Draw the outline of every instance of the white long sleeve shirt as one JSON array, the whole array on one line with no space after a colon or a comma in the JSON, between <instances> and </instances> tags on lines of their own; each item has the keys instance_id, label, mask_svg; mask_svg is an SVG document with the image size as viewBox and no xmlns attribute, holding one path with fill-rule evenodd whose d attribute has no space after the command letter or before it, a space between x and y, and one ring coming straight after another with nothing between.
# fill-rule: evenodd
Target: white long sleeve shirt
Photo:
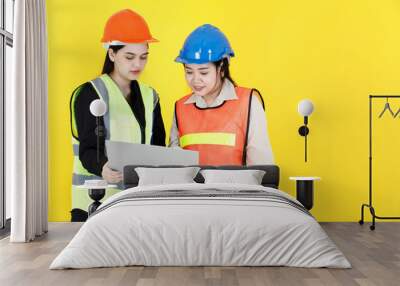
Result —
<instances>
[{"instance_id":1,"label":"white long sleeve shirt","mask_svg":"<svg viewBox=\"0 0 400 286\"><path fill-rule=\"evenodd\" d=\"M250 111L247 150L246 165L274 164L274 159L270 142L267 129L267 123L263 107L258 96L252 96L251 106ZM197 107L201 108L216 107L221 105L225 100L237 100L238 98L236 94L234 85L229 80L225 80L220 93L209 106L201 96L194 94L190 97L188 99L184 104L196 104ZM172 147L179 146L179 135L174 112L173 121L170 134L170 141L169 146Z\"/></svg>"}]
</instances>

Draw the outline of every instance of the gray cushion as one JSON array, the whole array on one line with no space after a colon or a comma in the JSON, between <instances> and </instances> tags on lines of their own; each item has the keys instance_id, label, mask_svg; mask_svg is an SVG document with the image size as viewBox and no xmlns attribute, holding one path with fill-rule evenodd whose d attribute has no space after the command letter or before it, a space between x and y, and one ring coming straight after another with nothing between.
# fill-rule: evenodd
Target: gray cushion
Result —
<instances>
[{"instance_id":1,"label":"gray cushion","mask_svg":"<svg viewBox=\"0 0 400 286\"><path fill-rule=\"evenodd\" d=\"M233 183L238 184L257 185L261 185L264 176L266 172L262 170L250 170L246 169L240 170L228 170L210 169L206 169L206 170L199 171L204 178L206 184L211 183Z\"/></svg>"},{"instance_id":2,"label":"gray cushion","mask_svg":"<svg viewBox=\"0 0 400 286\"><path fill-rule=\"evenodd\" d=\"M134 169L138 175L139 179L138 185L140 186L155 185L176 184L195 183L194 179L201 168L197 167L193 167L173 168L162 168L142 167L138 167Z\"/></svg>"}]
</instances>

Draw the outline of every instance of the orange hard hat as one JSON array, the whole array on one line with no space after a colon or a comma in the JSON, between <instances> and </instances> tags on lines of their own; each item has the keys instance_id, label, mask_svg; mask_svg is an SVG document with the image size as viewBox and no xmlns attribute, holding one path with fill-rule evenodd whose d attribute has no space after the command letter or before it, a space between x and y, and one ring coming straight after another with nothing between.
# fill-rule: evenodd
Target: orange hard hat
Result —
<instances>
[{"instance_id":1,"label":"orange hard hat","mask_svg":"<svg viewBox=\"0 0 400 286\"><path fill-rule=\"evenodd\" d=\"M152 37L148 26L146 22L142 16L133 11L129 9L124 9L112 15L108 20L105 26L103 36L101 40L107 47L111 45L118 45L132 43L157 42L159 41Z\"/></svg>"}]
</instances>

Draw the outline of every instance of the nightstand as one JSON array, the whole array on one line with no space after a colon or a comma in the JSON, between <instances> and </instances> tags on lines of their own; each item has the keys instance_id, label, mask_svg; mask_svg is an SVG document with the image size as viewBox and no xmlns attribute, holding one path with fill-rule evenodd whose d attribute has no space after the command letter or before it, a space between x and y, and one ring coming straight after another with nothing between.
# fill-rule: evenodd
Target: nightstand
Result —
<instances>
[{"instance_id":1,"label":"nightstand","mask_svg":"<svg viewBox=\"0 0 400 286\"><path fill-rule=\"evenodd\" d=\"M319 180L320 180L320 177L291 177L288 179L297 181L296 182L296 198L306 209L311 210L313 206L313 185L314 181Z\"/></svg>"},{"instance_id":2,"label":"nightstand","mask_svg":"<svg viewBox=\"0 0 400 286\"><path fill-rule=\"evenodd\" d=\"M79 189L87 189L89 197L94 201L93 203L89 205L88 210L88 214L89 216L96 211L96 210L101 204L100 200L105 196L106 187L107 188L115 188L118 186L116 185L108 185L105 187L103 186L99 187L83 185L78 186Z\"/></svg>"}]
</instances>

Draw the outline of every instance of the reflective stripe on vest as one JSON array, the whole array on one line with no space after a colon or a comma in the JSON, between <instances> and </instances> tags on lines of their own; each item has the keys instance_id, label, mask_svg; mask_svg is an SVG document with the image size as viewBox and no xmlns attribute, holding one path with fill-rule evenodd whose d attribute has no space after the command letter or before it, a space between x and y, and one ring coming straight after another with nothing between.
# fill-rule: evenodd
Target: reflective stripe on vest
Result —
<instances>
[{"instance_id":1,"label":"reflective stripe on vest","mask_svg":"<svg viewBox=\"0 0 400 286\"><path fill-rule=\"evenodd\" d=\"M188 95L177 101L175 108L176 120L179 134L180 146L185 149L199 152L199 163L203 165L245 165L245 147L247 143L247 138L250 106L251 102L251 89L240 87L234 87L238 100L227 100L221 106L217 107L201 109L194 104L184 104L191 95Z\"/></svg>"},{"instance_id":2,"label":"reflective stripe on vest","mask_svg":"<svg viewBox=\"0 0 400 286\"><path fill-rule=\"evenodd\" d=\"M205 144L212 144L230 146L235 146L236 138L236 134L228 133L208 132L210 133L193 133L184 135L179 139L180 141L180 146L183 148L190 145Z\"/></svg>"},{"instance_id":3,"label":"reflective stripe on vest","mask_svg":"<svg viewBox=\"0 0 400 286\"><path fill-rule=\"evenodd\" d=\"M107 105L107 112L103 117L104 125L106 129L106 139L108 140L132 143L142 143L142 136L140 126L135 117L130 106L124 97L118 86L115 83L107 74L103 75L91 81L90 82L97 94ZM74 92L71 98L70 108L71 116L72 146L73 148L74 158L72 186L83 185L85 180L96 179L100 179L100 177L90 173L84 168L79 158L79 139L75 118L75 101L81 90L79 86ZM139 83L140 90L144 105L145 111L145 120L146 122L144 143L150 144L152 133L154 107L156 102L155 99L157 96L154 90L149 86ZM122 184L119 184L118 188L122 189Z\"/></svg>"}]
</instances>

